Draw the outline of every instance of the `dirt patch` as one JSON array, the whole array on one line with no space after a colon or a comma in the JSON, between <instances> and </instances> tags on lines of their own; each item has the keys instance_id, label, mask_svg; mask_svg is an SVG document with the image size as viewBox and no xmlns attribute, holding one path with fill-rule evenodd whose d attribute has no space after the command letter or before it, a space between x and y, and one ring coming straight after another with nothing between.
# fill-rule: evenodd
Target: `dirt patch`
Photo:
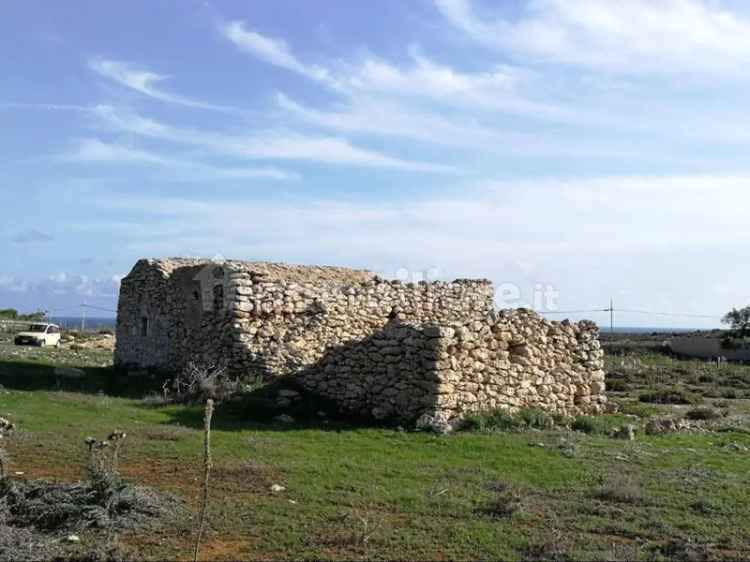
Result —
<instances>
[{"instance_id":1,"label":"dirt patch","mask_svg":"<svg viewBox=\"0 0 750 562\"><path fill-rule=\"evenodd\" d=\"M283 485L283 476L276 468L266 465L253 462L246 462L238 465L216 466L212 472L212 489L217 493L223 493L227 495L247 494L258 495L273 495L271 488L274 485Z\"/></svg>"},{"instance_id":2,"label":"dirt patch","mask_svg":"<svg viewBox=\"0 0 750 562\"><path fill-rule=\"evenodd\" d=\"M169 491L178 494L191 503L198 498L199 490L199 482L200 468L196 462L182 458L174 458L146 458L121 466L121 472L127 479L139 482L151 487Z\"/></svg>"}]
</instances>

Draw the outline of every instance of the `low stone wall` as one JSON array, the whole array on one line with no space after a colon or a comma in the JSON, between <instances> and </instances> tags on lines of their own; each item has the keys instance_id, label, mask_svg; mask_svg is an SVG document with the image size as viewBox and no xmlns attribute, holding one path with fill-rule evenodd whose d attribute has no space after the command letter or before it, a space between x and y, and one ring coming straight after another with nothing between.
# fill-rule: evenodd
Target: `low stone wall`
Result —
<instances>
[{"instance_id":1,"label":"low stone wall","mask_svg":"<svg viewBox=\"0 0 750 562\"><path fill-rule=\"evenodd\" d=\"M451 283L432 283L410 284L374 278L357 284L303 283L258 279L250 276L234 275L231 283L236 288L231 308L234 317L232 363L242 370L253 370L272 375L290 374L315 364L331 349L364 341L383 329L394 320L421 322L444 322L483 317L493 308L493 289L488 281L458 281Z\"/></svg>"},{"instance_id":2,"label":"low stone wall","mask_svg":"<svg viewBox=\"0 0 750 562\"><path fill-rule=\"evenodd\" d=\"M585 322L576 324L548 322L531 311L518 310L489 315L485 318L447 325L393 322L370 338L331 350L321 361L300 375L300 380L307 389L339 403L344 410L354 413L366 413L376 418L393 418L410 422L422 417L432 417L447 421L459 419L469 413L504 408L511 411L524 407L536 407L566 415L601 412L606 402L602 351L599 344L596 325Z\"/></svg>"}]
</instances>

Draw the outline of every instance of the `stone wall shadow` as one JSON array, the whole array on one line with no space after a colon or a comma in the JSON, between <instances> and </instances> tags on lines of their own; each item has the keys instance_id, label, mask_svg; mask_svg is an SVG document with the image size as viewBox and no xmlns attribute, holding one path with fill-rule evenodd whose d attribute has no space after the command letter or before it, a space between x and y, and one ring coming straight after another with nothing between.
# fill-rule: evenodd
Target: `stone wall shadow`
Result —
<instances>
[{"instance_id":1,"label":"stone wall shadow","mask_svg":"<svg viewBox=\"0 0 750 562\"><path fill-rule=\"evenodd\" d=\"M437 327L430 325L414 325L393 318L383 327L365 338L332 346L312 365L269 379L263 387L251 393L218 405L213 420L213 428L224 431L238 431L252 429L287 431L311 429L341 431L370 427L412 427L421 413L434 411L437 404L438 380L435 363L438 359L438 340L429 335L436 333ZM203 406L195 405L169 411L170 422L201 429L203 422ZM275 401L281 389L297 390L302 398L288 407L279 407ZM259 364L266 364L262 354L252 353L252 360ZM295 419L290 423L275 419L284 414Z\"/></svg>"}]
</instances>

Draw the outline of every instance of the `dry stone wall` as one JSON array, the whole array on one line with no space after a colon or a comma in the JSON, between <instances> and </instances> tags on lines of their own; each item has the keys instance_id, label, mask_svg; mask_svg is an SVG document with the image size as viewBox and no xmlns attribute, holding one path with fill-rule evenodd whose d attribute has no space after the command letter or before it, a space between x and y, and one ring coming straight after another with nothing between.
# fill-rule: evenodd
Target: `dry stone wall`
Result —
<instances>
[{"instance_id":1,"label":"dry stone wall","mask_svg":"<svg viewBox=\"0 0 750 562\"><path fill-rule=\"evenodd\" d=\"M382 279L369 272L339 268L227 261L220 264L193 260L140 260L122 284L118 313L117 365L180 370L190 361L205 364L226 364L236 375L293 376L308 390L337 402L344 411L360 415L413 421L419 418L453 420L473 411L534 406L566 414L600 411L605 402L601 352L594 324L549 323L529 310L494 312L492 283L482 280L408 284Z\"/></svg>"},{"instance_id":2,"label":"dry stone wall","mask_svg":"<svg viewBox=\"0 0 750 562\"><path fill-rule=\"evenodd\" d=\"M601 412L605 406L603 356L598 339L598 330L593 323L554 323L546 321L531 311L515 310L489 315L485 318L447 324L423 324L394 322L381 331L355 345L332 350L317 365L303 373L301 379L306 387L337 402L352 413L368 412L375 418L391 418L413 421L421 419L427 425L449 423L471 413L504 408L512 412L523 407L536 407L566 415Z\"/></svg>"}]
</instances>

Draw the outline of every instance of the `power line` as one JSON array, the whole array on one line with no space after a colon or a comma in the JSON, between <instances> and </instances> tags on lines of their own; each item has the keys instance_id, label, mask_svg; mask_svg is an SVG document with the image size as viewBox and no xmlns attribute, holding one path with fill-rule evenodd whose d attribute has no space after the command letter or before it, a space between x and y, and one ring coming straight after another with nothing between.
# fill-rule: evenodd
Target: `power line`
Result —
<instances>
[{"instance_id":1,"label":"power line","mask_svg":"<svg viewBox=\"0 0 750 562\"><path fill-rule=\"evenodd\" d=\"M585 313L604 312L608 312L611 310L608 308L604 309L600 309L578 310L556 311L541 311L538 313L543 315L550 314L578 314Z\"/></svg>"},{"instance_id":2,"label":"power line","mask_svg":"<svg viewBox=\"0 0 750 562\"><path fill-rule=\"evenodd\" d=\"M681 313L659 312L647 311L643 310L627 309L616 309L617 312L633 313L662 316L681 317L703 318L710 319L720 319L723 317L719 315L711 315L688 313Z\"/></svg>"},{"instance_id":3,"label":"power line","mask_svg":"<svg viewBox=\"0 0 750 562\"><path fill-rule=\"evenodd\" d=\"M114 310L105 308L92 305L84 304L79 305L84 308L87 308L102 311L115 313L118 311Z\"/></svg>"}]
</instances>

